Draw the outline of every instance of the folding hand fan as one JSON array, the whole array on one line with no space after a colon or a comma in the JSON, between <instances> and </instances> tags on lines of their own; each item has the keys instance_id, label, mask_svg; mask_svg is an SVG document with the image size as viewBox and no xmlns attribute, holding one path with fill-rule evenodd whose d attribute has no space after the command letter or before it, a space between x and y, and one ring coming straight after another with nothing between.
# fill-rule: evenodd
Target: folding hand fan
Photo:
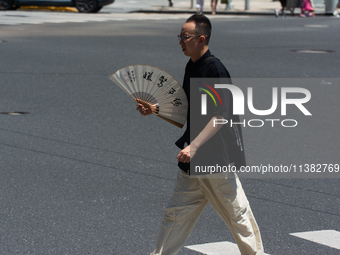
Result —
<instances>
[{"instance_id":1,"label":"folding hand fan","mask_svg":"<svg viewBox=\"0 0 340 255\"><path fill-rule=\"evenodd\" d=\"M109 77L111 80L128 94L135 100L143 104L149 104L154 105L153 113L159 117L181 128L182 128L186 120L187 115L188 103L185 92L177 80L165 71L158 68L147 65L131 65L118 70L118 71Z\"/></svg>"}]
</instances>

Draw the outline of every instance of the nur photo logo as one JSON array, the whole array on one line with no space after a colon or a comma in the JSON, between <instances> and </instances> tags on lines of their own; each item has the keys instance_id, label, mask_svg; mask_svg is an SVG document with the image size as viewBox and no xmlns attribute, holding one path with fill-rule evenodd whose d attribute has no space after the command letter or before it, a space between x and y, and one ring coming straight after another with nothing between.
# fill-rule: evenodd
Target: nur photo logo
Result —
<instances>
[{"instance_id":1,"label":"nur photo logo","mask_svg":"<svg viewBox=\"0 0 340 255\"><path fill-rule=\"evenodd\" d=\"M217 106L217 103L214 96L215 95L219 101L219 102L221 106L223 105L220 97L216 90L214 88L207 84L206 83L198 82L199 83L207 88L198 87L199 90L205 92L206 94L202 94L201 97L201 115L207 115L207 94L210 96L214 102L215 106ZM212 92L212 93L210 92L211 90Z\"/></svg>"},{"instance_id":2,"label":"nur photo logo","mask_svg":"<svg viewBox=\"0 0 340 255\"><path fill-rule=\"evenodd\" d=\"M221 89L226 90L230 93L232 100L233 112L232 110L233 115L245 115L246 108L251 114L262 117L262 118L243 120L239 122L233 122L232 120L222 119L215 119L213 125L221 125L230 124L231 127L237 124L244 126L255 127L262 127L267 124L273 127L277 126L288 127L295 127L299 124L296 119L292 119L270 118L270 115L274 114L280 108L280 116L287 116L287 106L296 108L305 116L312 116L311 112L306 108L305 104L309 102L311 98L311 94L308 89L300 87L255 87L246 87L247 92L246 96L238 86L230 84L219 84L209 85L203 82L198 82L201 86L197 88L202 92L201 97L201 115L207 115L208 105L207 100L212 100L216 108L220 103L220 106L226 103L220 95L224 94ZM269 97L262 99L263 103L269 103L270 107L265 109L259 109L254 106L254 92L261 94L264 90L271 92L271 98ZM208 99L207 95L209 95L209 99Z\"/></svg>"}]
</instances>

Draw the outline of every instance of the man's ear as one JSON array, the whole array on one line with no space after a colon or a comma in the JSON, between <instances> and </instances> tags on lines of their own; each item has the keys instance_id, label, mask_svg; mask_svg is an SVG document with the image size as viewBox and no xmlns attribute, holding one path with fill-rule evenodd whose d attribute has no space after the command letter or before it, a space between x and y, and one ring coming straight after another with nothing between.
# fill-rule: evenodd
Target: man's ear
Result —
<instances>
[{"instance_id":1,"label":"man's ear","mask_svg":"<svg viewBox=\"0 0 340 255\"><path fill-rule=\"evenodd\" d=\"M199 38L199 43L203 45L205 44L206 39L204 35L201 35Z\"/></svg>"}]
</instances>

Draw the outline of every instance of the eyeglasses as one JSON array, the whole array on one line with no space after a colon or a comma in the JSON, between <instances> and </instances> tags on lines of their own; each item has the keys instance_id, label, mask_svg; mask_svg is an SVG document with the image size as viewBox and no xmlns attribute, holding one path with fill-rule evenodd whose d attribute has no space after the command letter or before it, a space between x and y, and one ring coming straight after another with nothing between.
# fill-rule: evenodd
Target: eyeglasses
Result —
<instances>
[{"instance_id":1,"label":"eyeglasses","mask_svg":"<svg viewBox=\"0 0 340 255\"><path fill-rule=\"evenodd\" d=\"M184 42L191 37L200 37L200 35L191 36L187 35L177 35L177 36L179 40L179 41L183 41Z\"/></svg>"}]
</instances>

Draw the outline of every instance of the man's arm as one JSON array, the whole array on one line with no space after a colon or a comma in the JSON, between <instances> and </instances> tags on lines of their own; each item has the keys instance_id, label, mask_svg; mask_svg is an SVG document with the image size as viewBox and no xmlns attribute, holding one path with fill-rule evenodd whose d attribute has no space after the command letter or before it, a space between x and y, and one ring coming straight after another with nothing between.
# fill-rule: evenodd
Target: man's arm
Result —
<instances>
[{"instance_id":1,"label":"man's arm","mask_svg":"<svg viewBox=\"0 0 340 255\"><path fill-rule=\"evenodd\" d=\"M217 119L225 119L221 116L214 116L200 133L192 142L190 142L192 143L182 150L180 152L177 157L178 161L184 163L189 163L196 153L197 150L206 142L213 136L218 132L223 125L216 125L214 128L214 121Z\"/></svg>"},{"instance_id":2,"label":"man's arm","mask_svg":"<svg viewBox=\"0 0 340 255\"><path fill-rule=\"evenodd\" d=\"M177 157L178 161L184 163L189 163L196 153L197 150L214 135L216 134L223 125L218 125L214 126L214 121L217 119L224 119L222 116L218 115L212 118L205 127L200 133L192 142L190 142L192 143L182 150L180 152ZM141 115L145 116L150 115L157 110L157 106L138 99L136 99L137 103L137 108L135 109L139 111Z\"/></svg>"}]
</instances>

